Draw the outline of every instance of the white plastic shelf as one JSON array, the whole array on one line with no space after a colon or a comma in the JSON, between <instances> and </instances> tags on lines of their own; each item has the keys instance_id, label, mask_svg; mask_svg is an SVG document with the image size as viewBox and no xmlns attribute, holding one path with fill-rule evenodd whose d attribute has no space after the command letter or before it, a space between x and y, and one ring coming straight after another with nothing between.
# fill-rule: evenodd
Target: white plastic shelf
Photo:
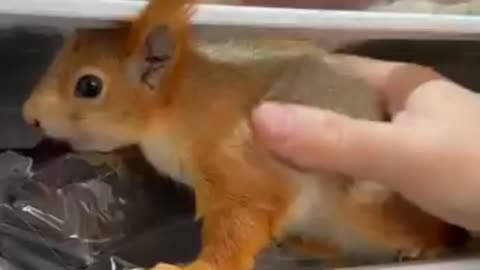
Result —
<instances>
[{"instance_id":1,"label":"white plastic shelf","mask_svg":"<svg viewBox=\"0 0 480 270\"><path fill-rule=\"evenodd\" d=\"M209 5L200 5L196 14L193 19L194 25L212 32L212 28L219 30L227 29L230 34L245 34L249 35L269 33L271 35L291 36L311 39L328 34L345 34L367 38L449 39L457 39L476 40L480 39L480 16L444 15L436 15L404 13L316 10L307 10L280 8L243 7L235 6ZM138 13L144 6L146 2L129 0L0 0L0 26L8 26L20 24L25 24L70 27L109 27ZM215 33L227 33L224 31L213 31Z\"/></svg>"},{"instance_id":2,"label":"white plastic shelf","mask_svg":"<svg viewBox=\"0 0 480 270\"><path fill-rule=\"evenodd\" d=\"M438 262L411 263L399 264L400 265L378 266L358 267L354 268L336 269L339 270L476 270L480 269L480 258L465 258L467 259L449 260Z\"/></svg>"}]
</instances>

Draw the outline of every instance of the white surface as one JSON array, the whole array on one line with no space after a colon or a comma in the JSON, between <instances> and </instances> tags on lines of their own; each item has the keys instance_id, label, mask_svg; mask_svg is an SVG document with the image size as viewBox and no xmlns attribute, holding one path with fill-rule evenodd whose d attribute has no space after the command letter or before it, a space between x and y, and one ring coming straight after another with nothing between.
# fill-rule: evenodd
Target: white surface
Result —
<instances>
[{"instance_id":1,"label":"white surface","mask_svg":"<svg viewBox=\"0 0 480 270\"><path fill-rule=\"evenodd\" d=\"M345 33L366 37L387 37L428 39L433 38L464 39L480 39L480 16L441 15L371 12L310 10L267 8L201 5L193 19L194 24L204 29L218 28L222 30L228 28L230 34L237 33L232 31L237 30L242 34L270 34L311 38L328 33ZM121 0L0 0L0 26L10 26L18 24L28 24L67 27L110 27L115 23L136 15L145 5L144 1Z\"/></svg>"},{"instance_id":2,"label":"white surface","mask_svg":"<svg viewBox=\"0 0 480 270\"><path fill-rule=\"evenodd\" d=\"M353 268L343 269L338 270L480 270L480 258L467 258L469 259L457 260L453 260L440 262L426 263L407 263L402 265L390 266L373 266Z\"/></svg>"}]
</instances>

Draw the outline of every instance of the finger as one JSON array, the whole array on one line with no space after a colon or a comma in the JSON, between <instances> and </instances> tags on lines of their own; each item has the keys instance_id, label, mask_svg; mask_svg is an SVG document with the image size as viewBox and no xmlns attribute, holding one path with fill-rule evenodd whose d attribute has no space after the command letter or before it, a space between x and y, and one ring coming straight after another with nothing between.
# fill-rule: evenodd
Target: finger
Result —
<instances>
[{"instance_id":1,"label":"finger","mask_svg":"<svg viewBox=\"0 0 480 270\"><path fill-rule=\"evenodd\" d=\"M480 114L480 102L479 95L452 81L437 79L423 84L416 89L415 92L410 95L405 105L407 111L414 113L419 113L435 119L443 119L443 121L453 121L449 124L455 124L455 119L467 119L472 116ZM463 124L465 122L459 122Z\"/></svg>"},{"instance_id":2,"label":"finger","mask_svg":"<svg viewBox=\"0 0 480 270\"><path fill-rule=\"evenodd\" d=\"M432 80L442 78L441 75L430 68L414 64L399 62L393 62L378 60L370 58L350 55L336 54L327 57L327 61L340 71L362 80L373 87L375 90L379 91L380 98L384 101L390 114L394 115L403 109L406 101L409 96L415 89L423 84Z\"/></svg>"},{"instance_id":3,"label":"finger","mask_svg":"<svg viewBox=\"0 0 480 270\"><path fill-rule=\"evenodd\" d=\"M282 105L274 103L265 103L254 112L252 120L256 137L282 159L290 162L301 168L311 170L331 170L359 177L387 180L392 179L391 175L405 175L404 171L408 171L409 166L415 171L414 167L419 163L414 160L422 157L422 153L412 157L412 153L418 153L419 144L414 135L405 133L402 129L387 123L374 122L355 120L342 115L301 106L291 105ZM402 164L400 172L398 164Z\"/></svg>"}]
</instances>

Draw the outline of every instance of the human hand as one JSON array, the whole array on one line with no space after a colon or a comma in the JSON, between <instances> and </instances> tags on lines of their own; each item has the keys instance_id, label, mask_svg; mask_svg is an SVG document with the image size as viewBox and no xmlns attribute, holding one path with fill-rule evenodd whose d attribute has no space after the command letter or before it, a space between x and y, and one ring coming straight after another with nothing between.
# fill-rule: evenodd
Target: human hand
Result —
<instances>
[{"instance_id":1,"label":"human hand","mask_svg":"<svg viewBox=\"0 0 480 270\"><path fill-rule=\"evenodd\" d=\"M371 84L385 102L387 108L393 119L391 123L374 122L354 119L333 112L293 105L272 103L266 103L257 108L253 115L254 128L256 137L282 159L293 163L298 167L313 170L329 169L359 178L374 180L399 192L406 198L428 212L451 223L473 230L480 230L480 125L475 124L480 117L480 95L472 92L444 78L429 68L409 64L388 62L352 56L337 55L331 58L332 63L348 69L355 75Z\"/></svg>"}]
</instances>

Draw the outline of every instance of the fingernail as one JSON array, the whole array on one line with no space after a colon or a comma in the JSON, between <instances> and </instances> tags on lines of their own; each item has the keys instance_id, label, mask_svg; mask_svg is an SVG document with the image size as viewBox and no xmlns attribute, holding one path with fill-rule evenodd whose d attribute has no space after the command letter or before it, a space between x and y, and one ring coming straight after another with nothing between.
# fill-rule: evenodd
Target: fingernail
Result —
<instances>
[{"instance_id":1,"label":"fingernail","mask_svg":"<svg viewBox=\"0 0 480 270\"><path fill-rule=\"evenodd\" d=\"M271 145L281 143L287 138L289 133L291 120L291 111L288 106L283 104L273 102L269 102L261 105L253 111L252 119L255 131L257 137L259 137L267 143Z\"/></svg>"}]
</instances>

